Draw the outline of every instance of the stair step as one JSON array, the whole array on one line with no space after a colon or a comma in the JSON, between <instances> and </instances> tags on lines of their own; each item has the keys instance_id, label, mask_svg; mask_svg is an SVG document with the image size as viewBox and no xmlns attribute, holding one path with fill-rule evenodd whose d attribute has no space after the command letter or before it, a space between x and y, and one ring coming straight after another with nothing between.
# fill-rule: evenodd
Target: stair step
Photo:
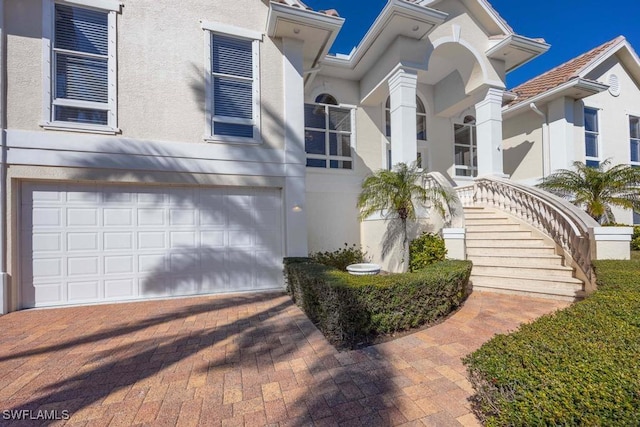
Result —
<instances>
[{"instance_id":1,"label":"stair step","mask_svg":"<svg viewBox=\"0 0 640 427\"><path fill-rule=\"evenodd\" d=\"M531 238L527 239L511 238L495 238L491 240L487 239L474 239L467 235L467 247L470 248L482 247L487 248L505 247L516 248L537 248L544 245L544 240L542 239Z\"/></svg>"},{"instance_id":2,"label":"stair step","mask_svg":"<svg viewBox=\"0 0 640 427\"><path fill-rule=\"evenodd\" d=\"M502 266L563 266L563 257L553 254L554 255L541 254L543 255L532 254L528 252L520 254L514 252L504 256L496 256L492 254L483 253L467 256L475 265L492 265L489 263L497 263Z\"/></svg>"},{"instance_id":3,"label":"stair step","mask_svg":"<svg viewBox=\"0 0 640 427\"><path fill-rule=\"evenodd\" d=\"M513 225L518 223L506 218L495 217L497 218L489 218L475 219L465 218L465 226L467 227L471 226L492 225Z\"/></svg>"},{"instance_id":4,"label":"stair step","mask_svg":"<svg viewBox=\"0 0 640 427\"><path fill-rule=\"evenodd\" d=\"M544 266L526 265L510 265L510 266L491 264L485 264L474 262L473 265L472 274L481 274L489 276L510 276L525 277L535 279L541 278L545 279L549 277L556 278L568 278L573 279L573 269L565 266L554 266L548 265Z\"/></svg>"},{"instance_id":5,"label":"stair step","mask_svg":"<svg viewBox=\"0 0 640 427\"><path fill-rule=\"evenodd\" d=\"M472 224L467 223L466 228L468 233L475 232L491 232L514 231L522 231L521 225L514 223L485 224L481 224L471 223Z\"/></svg>"},{"instance_id":6,"label":"stair step","mask_svg":"<svg viewBox=\"0 0 640 427\"><path fill-rule=\"evenodd\" d=\"M487 219L487 218L491 219L495 218L504 219L510 219L506 216L491 212L475 212L471 213L465 213L465 218L472 219Z\"/></svg>"},{"instance_id":7,"label":"stair step","mask_svg":"<svg viewBox=\"0 0 640 427\"><path fill-rule=\"evenodd\" d=\"M467 231L467 239L472 240L497 240L495 239L504 240L522 240L528 242L532 235L530 231L523 230L515 231L477 231Z\"/></svg>"},{"instance_id":8,"label":"stair step","mask_svg":"<svg viewBox=\"0 0 640 427\"><path fill-rule=\"evenodd\" d=\"M485 245L484 242L477 242L478 246L473 246L472 242L467 242L467 253L470 257L477 255L486 255L490 254L494 256L498 256L503 257L515 255L517 256L536 255L555 255L555 250L553 247L540 245L532 246L519 245L515 246L509 246L507 245L499 247L495 246L491 247Z\"/></svg>"},{"instance_id":9,"label":"stair step","mask_svg":"<svg viewBox=\"0 0 640 427\"><path fill-rule=\"evenodd\" d=\"M532 278L508 275L495 276L495 275L473 274L470 279L474 290L502 291L503 292L542 296L549 298L557 298L574 300L582 297L583 287L583 283L579 280L572 278L558 278L551 276L546 276L543 278Z\"/></svg>"}]
</instances>

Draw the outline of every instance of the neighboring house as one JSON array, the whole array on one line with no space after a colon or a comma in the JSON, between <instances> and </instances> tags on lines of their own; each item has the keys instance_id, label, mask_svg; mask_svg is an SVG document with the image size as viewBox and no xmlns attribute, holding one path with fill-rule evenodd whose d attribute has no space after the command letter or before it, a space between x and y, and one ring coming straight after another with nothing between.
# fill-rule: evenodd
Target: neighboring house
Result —
<instances>
[{"instance_id":1,"label":"neighboring house","mask_svg":"<svg viewBox=\"0 0 640 427\"><path fill-rule=\"evenodd\" d=\"M513 97L504 108L504 170L514 180L533 184L558 169L570 168L574 160L596 166L606 159L611 159L612 164L625 164L640 165L640 60L627 40L620 36L512 89ZM615 208L614 213L618 223L640 224L640 216Z\"/></svg>"}]
</instances>

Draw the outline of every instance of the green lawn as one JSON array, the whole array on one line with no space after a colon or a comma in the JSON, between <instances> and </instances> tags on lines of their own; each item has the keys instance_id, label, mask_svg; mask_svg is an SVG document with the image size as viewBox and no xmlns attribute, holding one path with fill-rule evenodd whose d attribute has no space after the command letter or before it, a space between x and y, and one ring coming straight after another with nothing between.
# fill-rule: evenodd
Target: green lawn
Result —
<instances>
[{"instance_id":1,"label":"green lawn","mask_svg":"<svg viewBox=\"0 0 640 427\"><path fill-rule=\"evenodd\" d=\"M640 251L631 251L631 259L633 260L640 261Z\"/></svg>"}]
</instances>

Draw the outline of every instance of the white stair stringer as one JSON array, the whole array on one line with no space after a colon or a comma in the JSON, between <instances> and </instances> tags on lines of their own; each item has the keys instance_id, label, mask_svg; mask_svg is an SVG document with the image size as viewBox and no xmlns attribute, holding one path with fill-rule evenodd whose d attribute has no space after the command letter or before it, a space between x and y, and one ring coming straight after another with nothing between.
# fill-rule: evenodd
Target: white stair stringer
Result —
<instances>
[{"instance_id":1,"label":"white stair stringer","mask_svg":"<svg viewBox=\"0 0 640 427\"><path fill-rule=\"evenodd\" d=\"M573 301L584 297L584 283L575 277L573 269L565 265L564 258L556 253L554 245L541 238L533 228L514 219L496 209L480 207L465 207L467 258L473 262L471 281L474 290L526 295L545 298Z\"/></svg>"}]
</instances>

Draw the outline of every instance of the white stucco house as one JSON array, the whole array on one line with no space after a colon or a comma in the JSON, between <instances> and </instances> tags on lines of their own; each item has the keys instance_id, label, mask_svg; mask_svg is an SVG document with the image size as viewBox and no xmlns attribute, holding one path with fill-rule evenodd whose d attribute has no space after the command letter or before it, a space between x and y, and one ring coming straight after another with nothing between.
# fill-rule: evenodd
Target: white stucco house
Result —
<instances>
[{"instance_id":1,"label":"white stucco house","mask_svg":"<svg viewBox=\"0 0 640 427\"><path fill-rule=\"evenodd\" d=\"M503 118L519 121L518 98L505 90L505 74L548 50L545 41L516 34L485 0L390 0L358 45L349 55L327 55L344 21L335 11L313 11L297 0L186 0L178 3L161 0L5 0L0 3L0 118L2 153L0 165L0 312L25 308L109 302L199 294L282 289L282 257L307 255L309 251L337 249L346 242L362 244L374 260L393 270L398 255L383 256L383 236L389 221L381 216L360 223L355 205L362 181L371 172L401 162L419 161L423 168L458 186L468 224L447 231L463 257L493 252L519 256L507 244L527 236L528 242L516 241L530 256L529 244L543 249L526 275L539 276L539 263L554 265L571 279L551 281L550 287L569 285L569 298L587 287L593 225L562 203L503 180L508 174L520 179L535 178L535 159L520 159L503 149ZM633 96L626 71L637 59L624 40L621 50L583 76L593 94L609 87L592 81L615 70L620 82L620 97ZM571 144L579 146L580 132L551 114L567 112L569 100L549 99L549 134L576 132ZM496 232L482 223L501 209L507 217L497 216L507 246L491 250ZM504 147L520 147L517 125L507 125ZM517 202L535 196L547 204L534 208ZM527 108L521 112L541 128L541 119ZM527 282L511 286L522 292L536 293ZM478 288L482 286L482 259L476 259ZM543 173L569 159L569 154L546 168ZM537 220L542 216L565 219L553 222ZM593 108L608 101L594 96Z\"/></svg>"},{"instance_id":2,"label":"white stucco house","mask_svg":"<svg viewBox=\"0 0 640 427\"><path fill-rule=\"evenodd\" d=\"M610 158L612 165L619 164L640 165L640 60L632 47L624 37L620 36L512 89L503 114L505 172L514 180L533 183L559 169L570 168L574 161L585 162L591 166ZM640 224L640 216L629 211L615 210L617 222L629 224Z\"/></svg>"}]
</instances>

